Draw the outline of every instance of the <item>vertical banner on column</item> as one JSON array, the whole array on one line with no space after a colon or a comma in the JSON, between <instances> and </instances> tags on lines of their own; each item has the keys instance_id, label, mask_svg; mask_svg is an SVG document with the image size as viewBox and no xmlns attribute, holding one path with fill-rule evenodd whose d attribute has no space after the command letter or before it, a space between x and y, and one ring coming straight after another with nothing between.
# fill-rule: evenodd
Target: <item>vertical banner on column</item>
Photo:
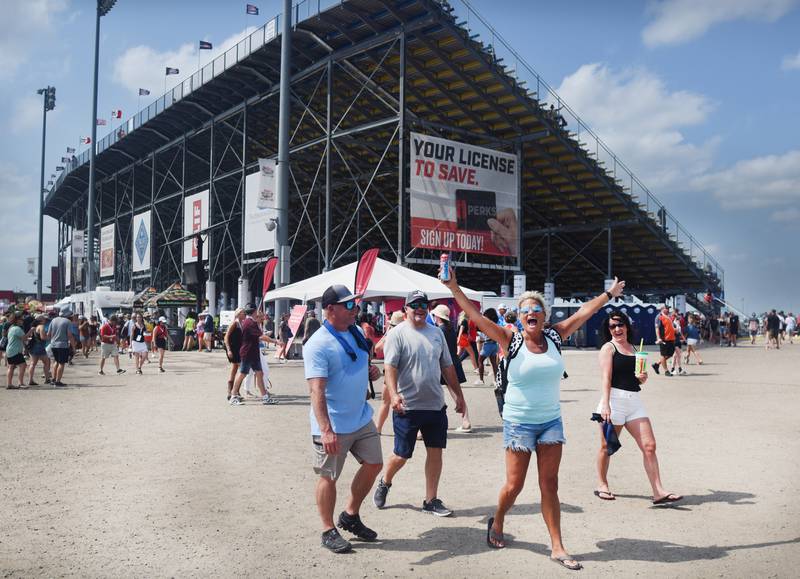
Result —
<instances>
[{"instance_id":1,"label":"vertical banner on column","mask_svg":"<svg viewBox=\"0 0 800 579\"><path fill-rule=\"evenodd\" d=\"M208 228L209 195L209 191L205 190L196 194L186 197L184 201L184 236L188 236L195 232ZM183 262L187 263L196 261L198 256L198 251L196 239L184 240ZM202 260L207 260L208 256L208 243L203 243L203 251Z\"/></svg>"},{"instance_id":2,"label":"vertical banner on column","mask_svg":"<svg viewBox=\"0 0 800 579\"><path fill-rule=\"evenodd\" d=\"M84 235L84 230L73 230L73 236L71 245L72 249L72 257L76 260L80 261L85 257L84 244L85 246Z\"/></svg>"},{"instance_id":3,"label":"vertical banner on column","mask_svg":"<svg viewBox=\"0 0 800 579\"><path fill-rule=\"evenodd\" d=\"M72 264L72 246L70 245L65 249L64 258L64 284L65 288L69 288L71 286Z\"/></svg>"},{"instance_id":4,"label":"vertical banner on column","mask_svg":"<svg viewBox=\"0 0 800 579\"><path fill-rule=\"evenodd\" d=\"M150 270L151 265L151 211L144 211L146 212L134 215L133 222L132 272L138 272Z\"/></svg>"},{"instance_id":5,"label":"vertical banner on column","mask_svg":"<svg viewBox=\"0 0 800 579\"><path fill-rule=\"evenodd\" d=\"M271 231L267 229L270 219L276 216L275 206L276 194L276 162L272 159L259 159L259 172L247 176L245 180L245 211L244 234L244 249L245 253L273 250L275 246L275 229Z\"/></svg>"},{"instance_id":6,"label":"vertical banner on column","mask_svg":"<svg viewBox=\"0 0 800 579\"><path fill-rule=\"evenodd\" d=\"M412 132L410 156L411 222L411 242L414 247L503 256L516 256L519 232L518 213L519 182L517 174L519 169L516 155Z\"/></svg>"},{"instance_id":7,"label":"vertical banner on column","mask_svg":"<svg viewBox=\"0 0 800 579\"><path fill-rule=\"evenodd\" d=\"M114 275L115 263L115 225L112 223L101 228L100 235L100 277L110 277Z\"/></svg>"}]
</instances>

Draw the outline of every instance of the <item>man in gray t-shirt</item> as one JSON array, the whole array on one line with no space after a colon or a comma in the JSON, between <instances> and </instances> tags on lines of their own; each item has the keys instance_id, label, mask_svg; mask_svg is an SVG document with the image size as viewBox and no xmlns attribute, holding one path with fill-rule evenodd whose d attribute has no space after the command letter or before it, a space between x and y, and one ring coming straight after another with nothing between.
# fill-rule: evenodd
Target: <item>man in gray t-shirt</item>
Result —
<instances>
[{"instance_id":1,"label":"man in gray t-shirt","mask_svg":"<svg viewBox=\"0 0 800 579\"><path fill-rule=\"evenodd\" d=\"M69 359L70 346L74 339L71 334L71 323L69 316L73 313L69 310L65 309L61 311L61 316L54 319L49 323L48 336L54 360L53 384L58 387L64 386L62 379L65 367Z\"/></svg>"},{"instance_id":2,"label":"man in gray t-shirt","mask_svg":"<svg viewBox=\"0 0 800 579\"><path fill-rule=\"evenodd\" d=\"M422 433L426 448L426 497L423 503L423 511L439 516L447 516L453 513L437 498L438 486L442 468L442 450L446 447L447 433L447 416L440 376L444 377L456 403L456 412L463 413L465 403L444 336L439 329L427 324L429 301L425 292L416 290L407 295L405 307L406 320L387 335L384 349L385 383L384 395L390 395L393 410L394 452L386 465L386 469L372 499L378 508L383 508L394 477L413 454L418 432Z\"/></svg>"}]
</instances>

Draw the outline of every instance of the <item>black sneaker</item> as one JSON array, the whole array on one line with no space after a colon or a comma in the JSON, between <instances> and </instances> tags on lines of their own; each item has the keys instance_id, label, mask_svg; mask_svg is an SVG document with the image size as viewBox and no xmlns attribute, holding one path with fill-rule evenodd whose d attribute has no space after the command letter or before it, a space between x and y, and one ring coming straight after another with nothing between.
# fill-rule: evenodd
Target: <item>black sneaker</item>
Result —
<instances>
[{"instance_id":1,"label":"black sneaker","mask_svg":"<svg viewBox=\"0 0 800 579\"><path fill-rule=\"evenodd\" d=\"M441 517L446 517L451 515L452 511L446 508L441 500L437 498L435 498L430 501L431 502L423 501L422 511Z\"/></svg>"},{"instance_id":2,"label":"black sneaker","mask_svg":"<svg viewBox=\"0 0 800 579\"><path fill-rule=\"evenodd\" d=\"M657 363L652 364L652 366L653 369L656 374L660 374L659 364Z\"/></svg>"},{"instance_id":3,"label":"black sneaker","mask_svg":"<svg viewBox=\"0 0 800 579\"><path fill-rule=\"evenodd\" d=\"M117 369L117 374L122 374L126 372L126 370L124 369Z\"/></svg>"},{"instance_id":4,"label":"black sneaker","mask_svg":"<svg viewBox=\"0 0 800 579\"><path fill-rule=\"evenodd\" d=\"M343 538L335 528L333 528L323 533L321 542L322 546L330 550L335 553L342 553L350 551L352 547L351 543Z\"/></svg>"},{"instance_id":5,"label":"black sneaker","mask_svg":"<svg viewBox=\"0 0 800 579\"><path fill-rule=\"evenodd\" d=\"M68 386L64 383L60 381L56 381L52 384L56 387L65 387Z\"/></svg>"},{"instance_id":6,"label":"black sneaker","mask_svg":"<svg viewBox=\"0 0 800 579\"><path fill-rule=\"evenodd\" d=\"M668 370L666 370L664 375L669 377L673 376L673 373Z\"/></svg>"},{"instance_id":7,"label":"black sneaker","mask_svg":"<svg viewBox=\"0 0 800 579\"><path fill-rule=\"evenodd\" d=\"M389 490L391 488L391 484L385 483L381 477L373 496L373 502L376 507L380 509L384 508Z\"/></svg>"},{"instance_id":8,"label":"black sneaker","mask_svg":"<svg viewBox=\"0 0 800 579\"><path fill-rule=\"evenodd\" d=\"M377 533L363 524L358 514L354 515L351 515L344 511L340 515L338 521L338 527L353 534L364 541L375 541L377 538Z\"/></svg>"}]
</instances>

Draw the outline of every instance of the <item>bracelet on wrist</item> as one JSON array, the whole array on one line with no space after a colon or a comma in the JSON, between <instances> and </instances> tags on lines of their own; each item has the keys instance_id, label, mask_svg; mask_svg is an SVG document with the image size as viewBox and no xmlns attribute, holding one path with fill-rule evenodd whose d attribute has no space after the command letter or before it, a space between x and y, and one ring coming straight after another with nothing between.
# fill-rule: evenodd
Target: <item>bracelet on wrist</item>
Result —
<instances>
[{"instance_id":1,"label":"bracelet on wrist","mask_svg":"<svg viewBox=\"0 0 800 579\"><path fill-rule=\"evenodd\" d=\"M610 301L614 299L612 295L609 291L605 290L607 291L604 292L608 299Z\"/></svg>"}]
</instances>

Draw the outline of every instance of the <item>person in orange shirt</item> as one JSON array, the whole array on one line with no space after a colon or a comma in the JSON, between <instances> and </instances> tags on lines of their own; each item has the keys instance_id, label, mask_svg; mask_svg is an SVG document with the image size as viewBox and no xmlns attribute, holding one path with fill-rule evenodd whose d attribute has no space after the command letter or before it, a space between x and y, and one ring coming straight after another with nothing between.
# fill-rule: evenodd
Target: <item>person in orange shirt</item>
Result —
<instances>
[{"instance_id":1,"label":"person in orange shirt","mask_svg":"<svg viewBox=\"0 0 800 579\"><path fill-rule=\"evenodd\" d=\"M668 370L667 361L672 358L675 353L675 331L672 320L669 315L669 308L665 305L661 305L661 314L657 317L655 322L656 336L656 342L660 347L660 361L653 364L652 366L656 374L659 374L659 367L663 366L665 377L674 375Z\"/></svg>"}]
</instances>

